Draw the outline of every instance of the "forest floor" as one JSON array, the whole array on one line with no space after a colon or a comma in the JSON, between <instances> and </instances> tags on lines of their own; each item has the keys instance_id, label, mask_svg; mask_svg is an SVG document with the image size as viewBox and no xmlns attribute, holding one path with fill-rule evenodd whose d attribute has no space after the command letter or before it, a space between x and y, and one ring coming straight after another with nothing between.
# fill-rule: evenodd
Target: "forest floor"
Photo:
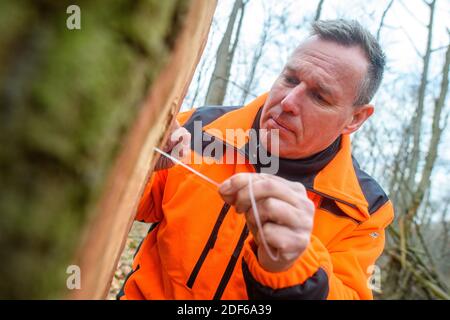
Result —
<instances>
[{"instance_id":1,"label":"forest floor","mask_svg":"<svg viewBox=\"0 0 450 320\"><path fill-rule=\"evenodd\" d=\"M137 248L143 239L147 234L150 224L143 223L139 222L134 222L127 239L125 247L122 253L114 276L111 285L107 299L110 300L115 300L118 293L121 289L126 276L130 273L132 269L133 257L135 253Z\"/></svg>"}]
</instances>

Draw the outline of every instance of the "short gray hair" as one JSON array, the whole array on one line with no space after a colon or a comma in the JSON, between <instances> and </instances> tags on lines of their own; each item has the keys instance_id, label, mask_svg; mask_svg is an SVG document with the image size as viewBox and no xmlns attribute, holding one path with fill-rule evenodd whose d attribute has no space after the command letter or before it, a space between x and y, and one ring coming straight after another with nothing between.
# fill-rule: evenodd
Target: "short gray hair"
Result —
<instances>
[{"instance_id":1,"label":"short gray hair","mask_svg":"<svg viewBox=\"0 0 450 320\"><path fill-rule=\"evenodd\" d=\"M359 46L365 53L369 63L367 73L359 87L357 95L355 99L354 105L363 105L370 102L378 89L381 83L383 76L385 64L385 56L378 42L372 34L359 23L355 20L347 20L340 19L336 20L323 20L315 21L312 25L311 35L317 35L320 39L331 41L347 47L354 46Z\"/></svg>"}]
</instances>

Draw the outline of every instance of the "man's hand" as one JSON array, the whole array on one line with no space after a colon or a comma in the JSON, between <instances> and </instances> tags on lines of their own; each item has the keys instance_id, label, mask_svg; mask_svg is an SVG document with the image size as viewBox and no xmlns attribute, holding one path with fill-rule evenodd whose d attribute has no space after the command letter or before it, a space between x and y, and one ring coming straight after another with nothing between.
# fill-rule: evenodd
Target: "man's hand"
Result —
<instances>
[{"instance_id":1,"label":"man's hand","mask_svg":"<svg viewBox=\"0 0 450 320\"><path fill-rule=\"evenodd\" d=\"M249 173L239 173L224 181L218 190L224 201L234 206L238 213L244 213L249 229L253 236L258 247L257 255L260 265L266 270L272 272L279 272L287 270L305 250L309 243L312 230L315 209L313 203L307 196L304 186L300 183L295 183L273 175ZM272 260L263 247L256 223L249 195L248 174L252 174L253 191L262 226L262 231L266 240L272 251L277 250L280 256L277 261Z\"/></svg>"},{"instance_id":2,"label":"man's hand","mask_svg":"<svg viewBox=\"0 0 450 320\"><path fill-rule=\"evenodd\" d=\"M169 138L162 150L169 154L177 159L182 160L186 159L190 152L191 135L183 126L182 128L178 122L179 121L175 121L171 128L171 133ZM174 164L173 161L166 157L161 154L154 168L155 171L171 168Z\"/></svg>"}]
</instances>

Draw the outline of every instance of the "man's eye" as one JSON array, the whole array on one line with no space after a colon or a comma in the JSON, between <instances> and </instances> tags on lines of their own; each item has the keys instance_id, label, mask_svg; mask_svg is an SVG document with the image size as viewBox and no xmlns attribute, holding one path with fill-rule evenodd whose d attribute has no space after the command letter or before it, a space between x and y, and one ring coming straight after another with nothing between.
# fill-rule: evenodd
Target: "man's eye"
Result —
<instances>
[{"instance_id":1,"label":"man's eye","mask_svg":"<svg viewBox=\"0 0 450 320\"><path fill-rule=\"evenodd\" d=\"M328 103L324 97L318 93L313 93L313 96L315 100L322 104L328 104Z\"/></svg>"},{"instance_id":2,"label":"man's eye","mask_svg":"<svg viewBox=\"0 0 450 320\"><path fill-rule=\"evenodd\" d=\"M284 76L284 79L288 84L295 85L299 84L300 82L297 78L289 76Z\"/></svg>"}]
</instances>

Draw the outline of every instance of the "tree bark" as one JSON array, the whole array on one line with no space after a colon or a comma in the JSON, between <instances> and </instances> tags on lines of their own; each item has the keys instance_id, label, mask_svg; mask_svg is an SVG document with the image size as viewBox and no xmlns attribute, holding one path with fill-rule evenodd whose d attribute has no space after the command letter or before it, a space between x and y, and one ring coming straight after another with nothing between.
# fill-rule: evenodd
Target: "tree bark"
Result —
<instances>
[{"instance_id":1,"label":"tree bark","mask_svg":"<svg viewBox=\"0 0 450 320\"><path fill-rule=\"evenodd\" d=\"M81 267L82 289L91 286L88 269L94 269L97 262L101 271L113 270L129 224L117 226L113 215L121 211L105 199L104 189L125 198L114 199L122 209L128 206L121 201L130 201L131 208L139 195L137 186L142 185L150 167L151 157L143 158L139 156L140 142L147 142L147 147L161 142L165 127L150 127L158 120L168 125L185 92L180 90L166 111L151 110L146 104L149 88L170 60L186 18L201 1L193 0L142 1L118 0L105 5L103 1L78 1L81 12L81 30L69 30L66 26L66 9L73 1L12 1L0 2L0 62L0 142L2 146L0 150L0 211L2 215L0 226L0 271L2 278L0 285L0 298L59 298L66 293L67 267L72 263L75 250L84 243L95 243L96 260ZM104 242L89 242L93 237L90 226L94 222L98 223L98 217L109 218L103 222L112 229L94 229L105 233L95 235ZM97 293L90 292L85 298L101 298L101 291L108 288L110 280L101 279ZM133 178L137 191L132 200L126 192L127 182L119 178ZM197 59L200 55L201 47L196 47L194 52ZM141 119L141 115L149 115L151 119ZM171 78L173 83L181 78ZM127 212L129 218L134 212Z\"/></svg>"}]
</instances>

